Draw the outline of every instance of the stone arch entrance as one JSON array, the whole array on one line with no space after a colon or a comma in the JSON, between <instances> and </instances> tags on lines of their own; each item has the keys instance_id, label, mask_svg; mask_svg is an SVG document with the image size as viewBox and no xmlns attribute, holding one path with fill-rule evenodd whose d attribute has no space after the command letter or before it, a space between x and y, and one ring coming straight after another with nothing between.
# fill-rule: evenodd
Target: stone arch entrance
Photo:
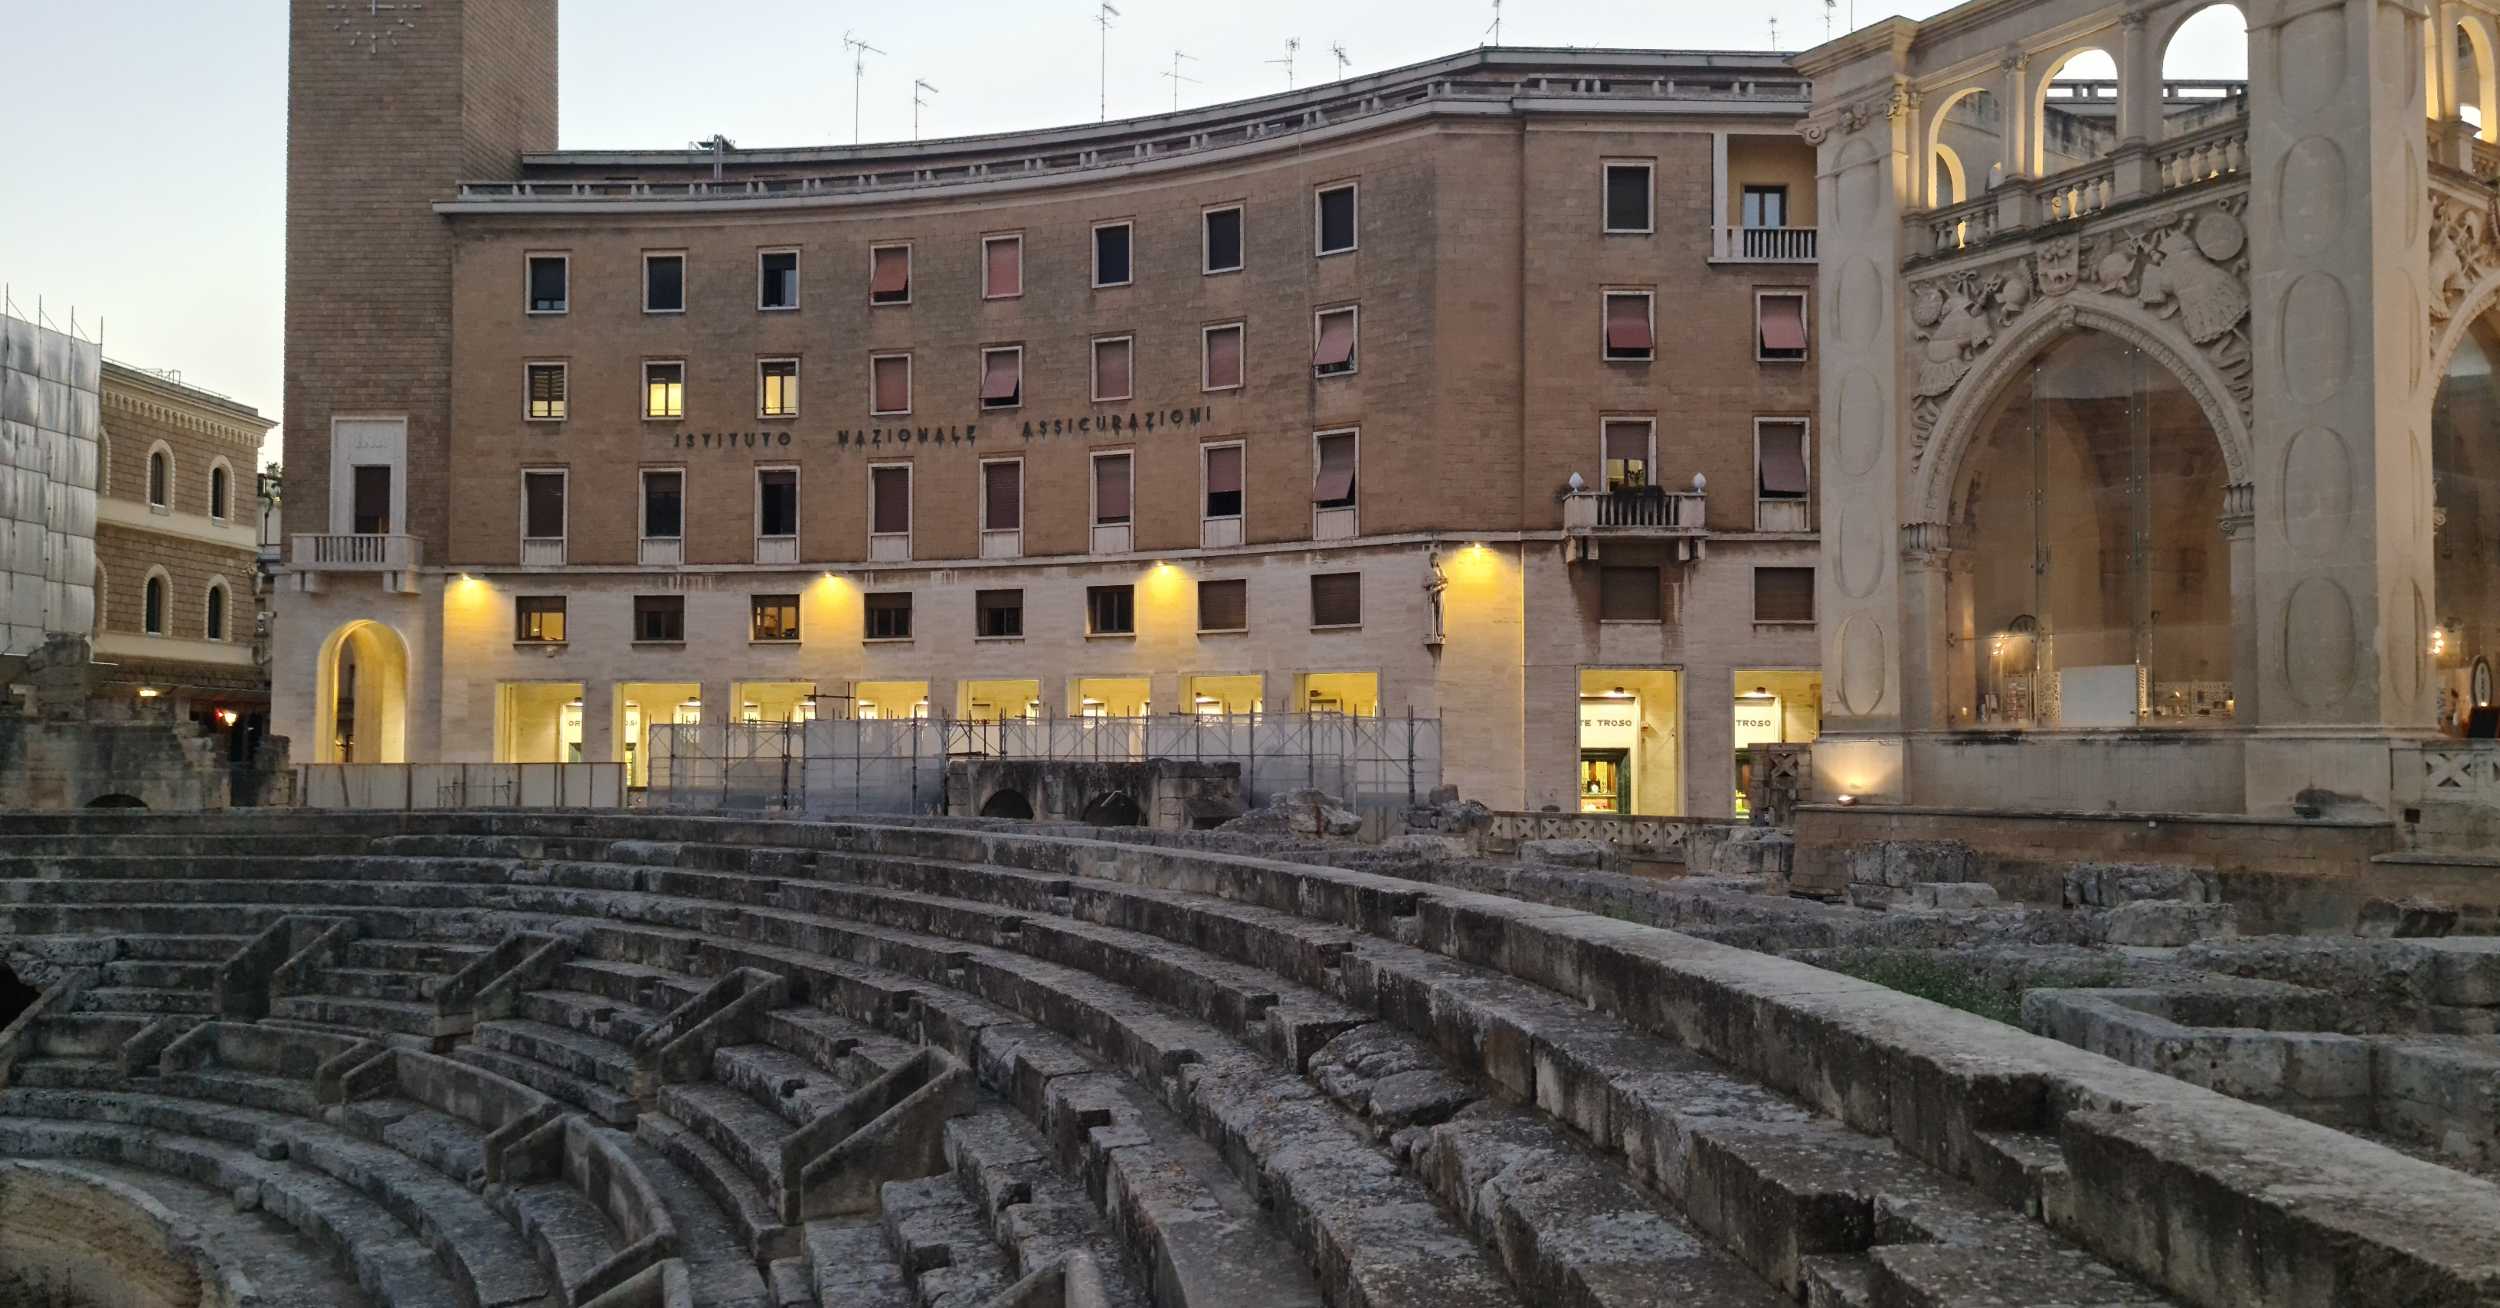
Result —
<instances>
[{"instance_id":1,"label":"stone arch entrance","mask_svg":"<svg viewBox=\"0 0 2500 1308\"><path fill-rule=\"evenodd\" d=\"M1091 825L1111 827L1131 827L1144 825L1144 812L1134 798L1123 792L1113 791L1096 796L1087 803L1082 813L1082 820Z\"/></svg>"},{"instance_id":2,"label":"stone arch entrance","mask_svg":"<svg viewBox=\"0 0 2500 1308\"><path fill-rule=\"evenodd\" d=\"M387 623L366 619L345 624L325 639L318 659L315 704L315 758L324 763L398 763L407 761L406 705L410 657L404 637Z\"/></svg>"},{"instance_id":3,"label":"stone arch entrance","mask_svg":"<svg viewBox=\"0 0 2500 1308\"><path fill-rule=\"evenodd\" d=\"M1014 789L1001 789L990 796L982 805L978 816L986 818L1032 819L1035 813L1030 802L1022 792Z\"/></svg>"},{"instance_id":4,"label":"stone arch entrance","mask_svg":"<svg viewBox=\"0 0 2500 1308\"><path fill-rule=\"evenodd\" d=\"M2234 576L2246 568L2247 495L2234 493L2240 464L2187 381L2133 335L2090 329L2053 330L1996 378L1965 432L1934 454L1930 487L1944 491L1941 608L1931 619L1942 627L1936 699L1951 730L2230 728L2239 718L2240 680Z\"/></svg>"}]
</instances>

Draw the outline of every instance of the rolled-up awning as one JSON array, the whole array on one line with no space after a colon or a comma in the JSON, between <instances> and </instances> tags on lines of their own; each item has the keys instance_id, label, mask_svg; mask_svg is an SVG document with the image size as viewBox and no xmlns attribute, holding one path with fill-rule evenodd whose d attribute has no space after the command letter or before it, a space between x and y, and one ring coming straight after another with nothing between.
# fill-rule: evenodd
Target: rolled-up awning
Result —
<instances>
[{"instance_id":1,"label":"rolled-up awning","mask_svg":"<svg viewBox=\"0 0 2500 1308\"><path fill-rule=\"evenodd\" d=\"M1801 496L1807 493L1809 486L1803 446L1804 428L1796 423L1764 426L1760 436L1760 489L1765 494L1783 496Z\"/></svg>"},{"instance_id":2,"label":"rolled-up awning","mask_svg":"<svg viewBox=\"0 0 2500 1308\"><path fill-rule=\"evenodd\" d=\"M1345 365L1352 361L1355 342L1355 323L1352 313L1330 315L1322 319L1322 325L1314 357L1315 366L1327 367Z\"/></svg>"},{"instance_id":3,"label":"rolled-up awning","mask_svg":"<svg viewBox=\"0 0 2500 1308\"><path fill-rule=\"evenodd\" d=\"M908 294L910 276L909 251L907 247L886 247L875 250L872 255L872 293L883 296Z\"/></svg>"},{"instance_id":4,"label":"rolled-up awning","mask_svg":"<svg viewBox=\"0 0 2500 1308\"><path fill-rule=\"evenodd\" d=\"M1206 452L1206 486L1209 494L1239 493L1242 489L1243 461L1243 450L1240 445L1209 448Z\"/></svg>"},{"instance_id":5,"label":"rolled-up awning","mask_svg":"<svg viewBox=\"0 0 2500 1308\"><path fill-rule=\"evenodd\" d=\"M1760 300L1761 345L1765 352L1797 352L1805 350L1807 346L1803 316L1803 302L1801 298L1779 297Z\"/></svg>"},{"instance_id":6,"label":"rolled-up awning","mask_svg":"<svg viewBox=\"0 0 2500 1308\"><path fill-rule=\"evenodd\" d=\"M1652 328L1649 319L1650 301L1644 296L1619 295L1608 297L1606 339L1608 350L1620 352L1646 352L1653 348Z\"/></svg>"},{"instance_id":7,"label":"rolled-up awning","mask_svg":"<svg viewBox=\"0 0 2500 1308\"><path fill-rule=\"evenodd\" d=\"M984 508L984 528L988 530L1013 530L1021 527L1021 480L1022 464L1016 460L982 464L985 497Z\"/></svg>"},{"instance_id":8,"label":"rolled-up awning","mask_svg":"<svg viewBox=\"0 0 2500 1308\"><path fill-rule=\"evenodd\" d=\"M880 534L903 533L910 529L910 471L907 467L889 466L872 469L872 532Z\"/></svg>"},{"instance_id":9,"label":"rolled-up awning","mask_svg":"<svg viewBox=\"0 0 2500 1308\"><path fill-rule=\"evenodd\" d=\"M1319 443L1319 460L1313 495L1316 503L1340 502L1353 498L1356 466L1356 445L1353 436L1324 437Z\"/></svg>"}]
</instances>

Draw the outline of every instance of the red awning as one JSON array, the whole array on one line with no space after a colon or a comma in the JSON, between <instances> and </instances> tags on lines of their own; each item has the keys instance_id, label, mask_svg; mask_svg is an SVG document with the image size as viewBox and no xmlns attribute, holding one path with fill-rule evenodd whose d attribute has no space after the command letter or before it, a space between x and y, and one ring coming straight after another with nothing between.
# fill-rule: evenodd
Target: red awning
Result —
<instances>
[{"instance_id":1,"label":"red awning","mask_svg":"<svg viewBox=\"0 0 2500 1308\"><path fill-rule=\"evenodd\" d=\"M985 295L992 297L1013 296L1021 293L1021 238L991 240L985 244Z\"/></svg>"},{"instance_id":2,"label":"red awning","mask_svg":"<svg viewBox=\"0 0 2500 1308\"><path fill-rule=\"evenodd\" d=\"M1356 443L1352 436L1322 438L1319 444L1319 462L1313 493L1315 502L1328 503L1349 500L1353 495L1356 467Z\"/></svg>"},{"instance_id":3,"label":"red awning","mask_svg":"<svg viewBox=\"0 0 2500 1308\"><path fill-rule=\"evenodd\" d=\"M1020 389L1021 353L1015 350L996 350L986 354L982 400L987 403L1010 404L1018 401Z\"/></svg>"},{"instance_id":4,"label":"red awning","mask_svg":"<svg viewBox=\"0 0 2500 1308\"><path fill-rule=\"evenodd\" d=\"M1314 365L1324 367L1345 365L1352 361L1355 342L1355 329L1354 316L1350 313L1324 316L1314 358Z\"/></svg>"},{"instance_id":5,"label":"red awning","mask_svg":"<svg viewBox=\"0 0 2500 1308\"><path fill-rule=\"evenodd\" d=\"M1098 457L1094 462L1095 486L1095 518L1097 523L1107 524L1127 522L1131 513L1131 463L1128 455Z\"/></svg>"},{"instance_id":6,"label":"red awning","mask_svg":"<svg viewBox=\"0 0 2500 1308\"><path fill-rule=\"evenodd\" d=\"M1803 317L1803 302L1800 297L1765 298L1760 303L1761 343L1765 351L1803 352L1807 345Z\"/></svg>"},{"instance_id":7,"label":"red awning","mask_svg":"<svg viewBox=\"0 0 2500 1308\"><path fill-rule=\"evenodd\" d=\"M875 409L882 414L908 412L910 395L909 356L887 356L874 359L872 366Z\"/></svg>"},{"instance_id":8,"label":"red awning","mask_svg":"<svg viewBox=\"0 0 2500 1308\"><path fill-rule=\"evenodd\" d=\"M1242 380L1242 330L1236 326L1209 332L1206 337L1206 386L1215 388L1239 385Z\"/></svg>"},{"instance_id":9,"label":"red awning","mask_svg":"<svg viewBox=\"0 0 2500 1308\"><path fill-rule=\"evenodd\" d=\"M1242 489L1243 449L1238 445L1210 448L1206 452L1206 485L1209 494L1239 493Z\"/></svg>"},{"instance_id":10,"label":"red awning","mask_svg":"<svg viewBox=\"0 0 2500 1308\"><path fill-rule=\"evenodd\" d=\"M1103 400L1128 398L1131 393L1130 359L1132 343L1125 339L1096 342L1094 347L1095 375L1094 398Z\"/></svg>"},{"instance_id":11,"label":"red awning","mask_svg":"<svg viewBox=\"0 0 2500 1308\"><path fill-rule=\"evenodd\" d=\"M1808 492L1808 473L1804 455L1802 426L1785 424L1763 428L1760 440L1760 489L1765 495L1802 496Z\"/></svg>"},{"instance_id":12,"label":"red awning","mask_svg":"<svg viewBox=\"0 0 2500 1308\"><path fill-rule=\"evenodd\" d=\"M910 517L910 470L905 467L881 467L872 470L872 532L883 534L908 532Z\"/></svg>"},{"instance_id":13,"label":"red awning","mask_svg":"<svg viewBox=\"0 0 2500 1308\"><path fill-rule=\"evenodd\" d=\"M907 293L910 275L909 250L905 247L888 247L875 250L872 255L872 293L878 295L894 295Z\"/></svg>"},{"instance_id":14,"label":"red awning","mask_svg":"<svg viewBox=\"0 0 2500 1308\"><path fill-rule=\"evenodd\" d=\"M1646 297L1620 295L1607 297L1607 349L1622 352L1640 352L1652 349L1653 340L1649 314L1649 302Z\"/></svg>"},{"instance_id":15,"label":"red awning","mask_svg":"<svg viewBox=\"0 0 2500 1308\"><path fill-rule=\"evenodd\" d=\"M1005 461L982 464L985 497L984 510L984 527L988 530L1014 530L1021 526L1021 462Z\"/></svg>"}]
</instances>

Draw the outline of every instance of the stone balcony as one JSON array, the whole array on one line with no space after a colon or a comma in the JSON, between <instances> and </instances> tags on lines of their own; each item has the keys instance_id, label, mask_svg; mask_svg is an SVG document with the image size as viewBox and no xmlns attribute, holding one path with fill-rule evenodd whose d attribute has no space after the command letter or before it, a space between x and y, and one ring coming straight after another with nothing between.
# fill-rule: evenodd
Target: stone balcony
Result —
<instances>
[{"instance_id":1,"label":"stone balcony","mask_svg":"<svg viewBox=\"0 0 2500 1308\"><path fill-rule=\"evenodd\" d=\"M1818 229L1811 227L1755 227L1722 225L1714 227L1711 261L1715 263L1766 263L1811 264L1817 262Z\"/></svg>"},{"instance_id":2,"label":"stone balcony","mask_svg":"<svg viewBox=\"0 0 2500 1308\"><path fill-rule=\"evenodd\" d=\"M2158 144L2122 146L2103 159L2039 179L2012 178L1974 199L1907 215L1907 252L1912 261L1986 246L2020 233L2061 226L2173 192L2225 180L2246 181L2248 124L2243 114Z\"/></svg>"},{"instance_id":3,"label":"stone balcony","mask_svg":"<svg viewBox=\"0 0 2500 1308\"><path fill-rule=\"evenodd\" d=\"M1565 535L1578 547L1574 557L1583 560L1598 558L1597 542L1608 540L1673 543L1677 562L1699 561L1706 553L1705 493L1699 490L1669 491L1658 486L1616 491L1581 490L1569 492L1563 500Z\"/></svg>"},{"instance_id":4,"label":"stone balcony","mask_svg":"<svg viewBox=\"0 0 2500 1308\"><path fill-rule=\"evenodd\" d=\"M422 540L410 535L349 533L297 534L293 536L288 565L303 577L304 589L318 589L317 578L324 574L341 573L378 574L386 589L414 594L414 576L422 565Z\"/></svg>"}]
</instances>

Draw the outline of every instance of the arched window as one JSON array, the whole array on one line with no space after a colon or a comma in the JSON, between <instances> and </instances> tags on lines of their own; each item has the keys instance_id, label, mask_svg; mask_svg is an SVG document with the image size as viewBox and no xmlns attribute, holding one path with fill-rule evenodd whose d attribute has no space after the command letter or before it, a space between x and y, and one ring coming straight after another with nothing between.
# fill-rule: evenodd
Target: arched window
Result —
<instances>
[{"instance_id":1,"label":"arched window","mask_svg":"<svg viewBox=\"0 0 2500 1308\"><path fill-rule=\"evenodd\" d=\"M147 635L165 635L165 624L166 578L161 574L149 576L145 583L143 601L143 630Z\"/></svg>"},{"instance_id":2,"label":"arched window","mask_svg":"<svg viewBox=\"0 0 2500 1308\"><path fill-rule=\"evenodd\" d=\"M2157 359L2113 334L2085 330L2056 339L2008 384L1982 418L1958 473L1953 512L1971 566L1956 575L1954 657L1953 726L1993 730L2229 726L2234 716L2231 569L2221 525L2228 474L2221 442L2188 389Z\"/></svg>"},{"instance_id":3,"label":"arched window","mask_svg":"<svg viewBox=\"0 0 2500 1308\"><path fill-rule=\"evenodd\" d=\"M2163 51L2161 70L2163 90L2161 137L2187 135L2244 113L2248 74L2247 25L2243 12L2233 3L2216 3L2187 16L2172 32Z\"/></svg>"},{"instance_id":4,"label":"arched window","mask_svg":"<svg viewBox=\"0 0 2500 1308\"><path fill-rule=\"evenodd\" d=\"M209 491L209 513L212 518L223 521L228 517L229 468L221 461L211 467Z\"/></svg>"},{"instance_id":5,"label":"arched window","mask_svg":"<svg viewBox=\"0 0 2500 1308\"><path fill-rule=\"evenodd\" d=\"M2442 726L2450 726L2493 698L2487 670L2478 689L2473 669L2500 661L2500 433L2500 331L2487 316L2472 323L2456 351L2435 397L2431 422L2435 624L2429 650L2441 693L2440 707Z\"/></svg>"},{"instance_id":6,"label":"arched window","mask_svg":"<svg viewBox=\"0 0 2500 1308\"><path fill-rule=\"evenodd\" d=\"M2106 157L2118 143L2119 80L2116 62L2106 51L2085 47L2062 55L2041 84L2039 109L2033 130L2037 133L2036 176L2049 177Z\"/></svg>"},{"instance_id":7,"label":"arched window","mask_svg":"<svg viewBox=\"0 0 2500 1308\"><path fill-rule=\"evenodd\" d=\"M219 641L227 640L227 588L223 580L211 582L206 591L205 633L208 640Z\"/></svg>"},{"instance_id":8,"label":"arched window","mask_svg":"<svg viewBox=\"0 0 2500 1308\"><path fill-rule=\"evenodd\" d=\"M170 506L171 457L168 451L160 447L150 453L148 463L147 498L151 506L162 508Z\"/></svg>"},{"instance_id":9,"label":"arched window","mask_svg":"<svg viewBox=\"0 0 2500 1308\"><path fill-rule=\"evenodd\" d=\"M1984 88L1967 88L1946 98L1930 126L1930 163L1927 180L1931 207L1945 207L1977 198L2002 181L2002 162L2012 154L2004 138L2005 122L1994 96Z\"/></svg>"}]
</instances>

